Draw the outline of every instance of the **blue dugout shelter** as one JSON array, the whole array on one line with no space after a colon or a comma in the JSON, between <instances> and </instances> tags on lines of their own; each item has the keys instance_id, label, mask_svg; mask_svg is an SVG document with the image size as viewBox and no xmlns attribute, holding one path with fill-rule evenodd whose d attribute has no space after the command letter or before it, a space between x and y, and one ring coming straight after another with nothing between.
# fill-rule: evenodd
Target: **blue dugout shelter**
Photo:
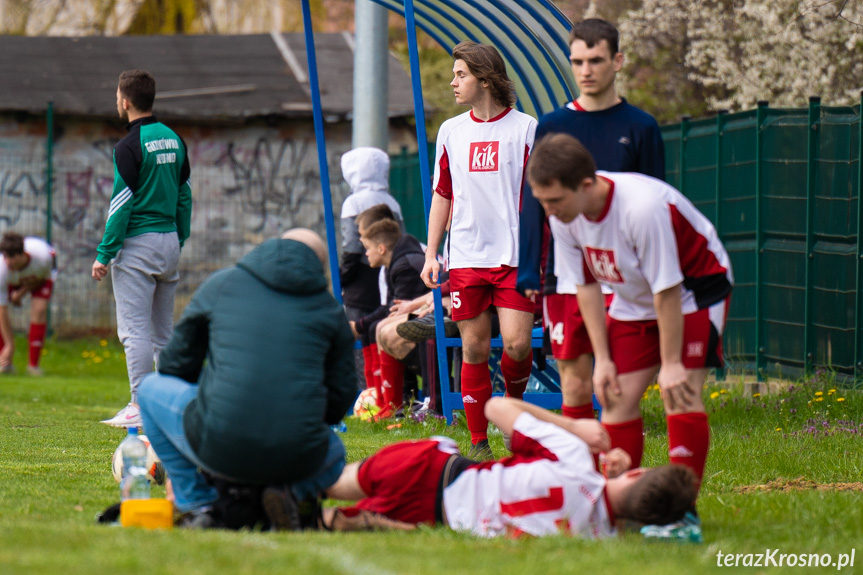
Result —
<instances>
[{"instance_id":1,"label":"blue dugout shelter","mask_svg":"<svg viewBox=\"0 0 863 575\"><path fill-rule=\"evenodd\" d=\"M407 26L417 137L421 147L427 141L417 45L416 27L421 29L448 51L465 39L495 46L504 58L511 78L516 82L517 109L536 117L546 114L573 98L577 91L569 69L568 53L569 21L550 0L377 0L373 1L405 17ZM312 101L334 293L339 297L341 292L330 187L310 11L308 0L303 0L303 15ZM460 338L444 338L440 290L435 290L436 338L443 410L448 421L452 421L452 410L464 408L460 394L451 391L446 348L461 346ZM556 375L541 374L535 370L535 374L555 393L525 393L525 400L549 408L560 409L561 401ZM427 155L419 153L426 223L431 202L431 171ZM541 347L541 333L534 333L534 347ZM502 347L499 339L492 341L492 347Z\"/></svg>"}]
</instances>

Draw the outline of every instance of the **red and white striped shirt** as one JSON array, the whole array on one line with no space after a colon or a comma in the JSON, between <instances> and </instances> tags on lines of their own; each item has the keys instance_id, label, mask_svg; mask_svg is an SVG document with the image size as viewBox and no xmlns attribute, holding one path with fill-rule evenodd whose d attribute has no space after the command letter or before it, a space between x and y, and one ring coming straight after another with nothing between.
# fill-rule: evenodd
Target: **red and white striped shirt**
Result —
<instances>
[{"instance_id":1,"label":"red and white striped shirt","mask_svg":"<svg viewBox=\"0 0 863 575\"><path fill-rule=\"evenodd\" d=\"M597 171L597 176L605 179L611 186L604 211L595 222L582 214L565 224L552 215L549 222L555 241L555 272L561 280L572 281L577 285L600 281L613 287L614 297L608 313L612 318L623 321L656 320L653 295L680 283L683 314L688 314L721 301L729 294L733 281L729 257L712 224L689 200L673 187L660 180L641 174Z\"/></svg>"},{"instance_id":2,"label":"red and white striped shirt","mask_svg":"<svg viewBox=\"0 0 863 575\"><path fill-rule=\"evenodd\" d=\"M523 413L518 416L513 427L512 445L513 455L502 460L477 464L466 469L442 493L447 522L452 529L472 532L485 537L531 535L535 536L563 534L592 539L616 535L604 492L605 480L596 470L587 444L572 434L551 423L540 421L530 414Z\"/></svg>"},{"instance_id":3,"label":"red and white striped shirt","mask_svg":"<svg viewBox=\"0 0 863 575\"><path fill-rule=\"evenodd\" d=\"M518 265L518 227L523 177L526 163L533 145L537 121L533 118L509 107L503 113L487 121L478 120L471 111L447 120L441 127L437 136L434 181L435 192L452 201L452 221L448 239L450 268L494 268L505 265L514 267Z\"/></svg>"},{"instance_id":4,"label":"red and white striped shirt","mask_svg":"<svg viewBox=\"0 0 863 575\"><path fill-rule=\"evenodd\" d=\"M54 268L55 260L55 249L43 239L35 237L24 237L24 252L28 257L28 263L23 269L16 271L8 269L3 258L0 258L0 305L8 305L9 287L20 287L24 281L41 281L54 278L57 272Z\"/></svg>"}]
</instances>

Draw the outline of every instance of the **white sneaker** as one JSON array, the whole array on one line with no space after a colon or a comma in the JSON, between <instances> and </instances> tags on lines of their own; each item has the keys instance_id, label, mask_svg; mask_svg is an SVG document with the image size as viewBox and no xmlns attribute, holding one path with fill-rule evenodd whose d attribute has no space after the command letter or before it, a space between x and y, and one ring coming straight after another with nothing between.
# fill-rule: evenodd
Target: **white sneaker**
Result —
<instances>
[{"instance_id":1,"label":"white sneaker","mask_svg":"<svg viewBox=\"0 0 863 575\"><path fill-rule=\"evenodd\" d=\"M9 364L10 365L0 366L0 374L13 374L15 373L15 369L13 365Z\"/></svg>"},{"instance_id":2,"label":"white sneaker","mask_svg":"<svg viewBox=\"0 0 863 575\"><path fill-rule=\"evenodd\" d=\"M117 427L136 427L141 425L141 420L139 408L131 403L122 409L112 418L100 421L103 423Z\"/></svg>"},{"instance_id":3,"label":"white sneaker","mask_svg":"<svg viewBox=\"0 0 863 575\"><path fill-rule=\"evenodd\" d=\"M27 371L29 375L38 377L44 375L42 369L38 366L34 366L29 365L28 364Z\"/></svg>"}]
</instances>

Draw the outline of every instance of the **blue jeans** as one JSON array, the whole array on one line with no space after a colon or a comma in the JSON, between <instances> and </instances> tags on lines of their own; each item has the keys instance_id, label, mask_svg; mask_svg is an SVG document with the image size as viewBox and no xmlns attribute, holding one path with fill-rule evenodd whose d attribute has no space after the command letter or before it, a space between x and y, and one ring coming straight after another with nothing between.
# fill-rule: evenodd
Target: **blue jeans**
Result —
<instances>
[{"instance_id":1,"label":"blue jeans","mask_svg":"<svg viewBox=\"0 0 863 575\"><path fill-rule=\"evenodd\" d=\"M155 372L148 376L141 382L138 397L143 425L152 447L161 460L173 487L176 507L180 512L186 512L215 502L219 498L216 489L208 483L198 469L203 469L214 475L219 475L202 464L190 446L183 430L183 414L188 404L197 394L199 387L176 377ZM345 465L346 452L343 444L335 433L330 430L330 439L324 464L313 476L290 485L298 500L313 497L333 485L338 479Z\"/></svg>"}]
</instances>

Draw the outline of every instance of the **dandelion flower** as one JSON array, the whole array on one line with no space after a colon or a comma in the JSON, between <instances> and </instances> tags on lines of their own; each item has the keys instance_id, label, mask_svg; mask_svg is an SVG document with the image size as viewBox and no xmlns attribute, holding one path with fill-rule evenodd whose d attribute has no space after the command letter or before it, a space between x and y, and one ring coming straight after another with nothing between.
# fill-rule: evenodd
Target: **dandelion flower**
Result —
<instances>
[{"instance_id":1,"label":"dandelion flower","mask_svg":"<svg viewBox=\"0 0 863 575\"><path fill-rule=\"evenodd\" d=\"M718 393L722 394L726 394L727 392L727 390L723 389Z\"/></svg>"},{"instance_id":2,"label":"dandelion flower","mask_svg":"<svg viewBox=\"0 0 863 575\"><path fill-rule=\"evenodd\" d=\"M835 399L837 400L835 401L840 402L844 402L845 400L845 398L843 397L839 397Z\"/></svg>"},{"instance_id":3,"label":"dandelion flower","mask_svg":"<svg viewBox=\"0 0 863 575\"><path fill-rule=\"evenodd\" d=\"M818 397L814 400L817 402L822 402L824 398L822 397Z\"/></svg>"},{"instance_id":4,"label":"dandelion flower","mask_svg":"<svg viewBox=\"0 0 863 575\"><path fill-rule=\"evenodd\" d=\"M775 429L777 430L775 431L779 432L782 431L782 428L780 427Z\"/></svg>"},{"instance_id":5,"label":"dandelion flower","mask_svg":"<svg viewBox=\"0 0 863 575\"><path fill-rule=\"evenodd\" d=\"M719 393L718 392L714 392L710 394L710 398L712 399L716 399L719 395Z\"/></svg>"},{"instance_id":6,"label":"dandelion flower","mask_svg":"<svg viewBox=\"0 0 863 575\"><path fill-rule=\"evenodd\" d=\"M107 347L108 343L108 341L104 339L101 339L99 343L100 346L103 347Z\"/></svg>"},{"instance_id":7,"label":"dandelion flower","mask_svg":"<svg viewBox=\"0 0 863 575\"><path fill-rule=\"evenodd\" d=\"M753 398L757 398L761 396L761 394L759 393L754 393L753 396Z\"/></svg>"},{"instance_id":8,"label":"dandelion flower","mask_svg":"<svg viewBox=\"0 0 863 575\"><path fill-rule=\"evenodd\" d=\"M815 396L817 397L819 396L823 396L823 392L821 391L817 391L819 392L815 392Z\"/></svg>"}]
</instances>

